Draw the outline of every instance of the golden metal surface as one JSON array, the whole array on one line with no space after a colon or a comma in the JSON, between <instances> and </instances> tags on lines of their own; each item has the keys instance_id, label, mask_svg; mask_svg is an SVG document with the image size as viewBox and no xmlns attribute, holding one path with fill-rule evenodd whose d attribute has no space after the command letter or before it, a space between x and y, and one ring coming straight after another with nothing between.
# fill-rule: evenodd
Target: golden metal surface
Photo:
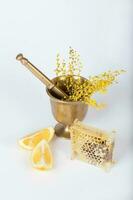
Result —
<instances>
[{"instance_id":1,"label":"golden metal surface","mask_svg":"<svg viewBox=\"0 0 133 200\"><path fill-rule=\"evenodd\" d=\"M86 114L88 109L88 105L85 104L81 102L77 102L67 101L61 100L55 97L49 89L46 89L48 96L49 94L50 99L51 107L53 115L57 122L59 122L60 123L55 126L55 132L57 136L61 137L70 138L69 127L74 121L76 119L80 120L80 122L84 118ZM63 89L63 82L65 81L66 77L64 76L59 76L61 77L57 77L51 80L55 83L59 82L62 84L62 88L60 89ZM73 77L75 80L80 77L77 76L74 76ZM81 77L80 78L81 80L85 80L85 78Z\"/></svg>"},{"instance_id":2,"label":"golden metal surface","mask_svg":"<svg viewBox=\"0 0 133 200\"><path fill-rule=\"evenodd\" d=\"M58 96L58 98L68 97L66 93L62 90L56 86L55 85L50 79L46 76L37 68L30 62L27 58L23 57L23 54L18 54L16 58L19 61L29 70L43 83L46 85L49 90L50 90Z\"/></svg>"}]
</instances>

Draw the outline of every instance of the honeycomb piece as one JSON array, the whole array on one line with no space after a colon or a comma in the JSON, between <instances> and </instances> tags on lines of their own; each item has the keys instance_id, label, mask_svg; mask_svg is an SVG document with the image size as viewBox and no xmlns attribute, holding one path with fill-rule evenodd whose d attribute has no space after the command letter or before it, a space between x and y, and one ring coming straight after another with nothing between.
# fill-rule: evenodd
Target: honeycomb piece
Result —
<instances>
[{"instance_id":1,"label":"honeycomb piece","mask_svg":"<svg viewBox=\"0 0 133 200\"><path fill-rule=\"evenodd\" d=\"M70 127L71 142L72 150L72 158L76 158L80 160L82 160L89 163L102 168L106 170L108 170L112 165L114 163L112 159L114 143L114 133L113 131L111 135L108 134L104 131L93 127L84 125L84 124L77 120L75 120L73 124Z\"/></svg>"}]
</instances>

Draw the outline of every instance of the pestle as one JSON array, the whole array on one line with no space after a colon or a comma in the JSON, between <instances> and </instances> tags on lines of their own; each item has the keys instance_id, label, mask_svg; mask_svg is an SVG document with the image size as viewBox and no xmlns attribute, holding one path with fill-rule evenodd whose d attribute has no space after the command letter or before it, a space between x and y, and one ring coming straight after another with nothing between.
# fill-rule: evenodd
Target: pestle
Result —
<instances>
[{"instance_id":1,"label":"pestle","mask_svg":"<svg viewBox=\"0 0 133 200\"><path fill-rule=\"evenodd\" d=\"M30 62L27 58L23 57L23 54L19 54L16 56L16 60L20 61L23 65L33 73L42 83L46 85L47 88L51 91L59 98L65 98L63 97L67 98L69 96L66 93L59 88L46 76L37 68Z\"/></svg>"}]
</instances>

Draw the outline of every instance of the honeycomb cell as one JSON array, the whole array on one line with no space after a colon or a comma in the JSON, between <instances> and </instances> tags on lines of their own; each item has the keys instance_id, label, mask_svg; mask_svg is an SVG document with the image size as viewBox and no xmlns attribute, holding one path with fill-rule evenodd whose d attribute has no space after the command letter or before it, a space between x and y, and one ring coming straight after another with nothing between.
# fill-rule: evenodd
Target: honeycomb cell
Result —
<instances>
[{"instance_id":1,"label":"honeycomb cell","mask_svg":"<svg viewBox=\"0 0 133 200\"><path fill-rule=\"evenodd\" d=\"M72 152L73 154L76 153L75 156L76 158L87 162L91 164L105 168L107 167L105 166L111 166L113 162L112 159L112 153L114 145L114 138L112 137L104 131L101 130L93 127L84 125L84 124L77 120L71 125L70 130L71 136Z\"/></svg>"}]
</instances>

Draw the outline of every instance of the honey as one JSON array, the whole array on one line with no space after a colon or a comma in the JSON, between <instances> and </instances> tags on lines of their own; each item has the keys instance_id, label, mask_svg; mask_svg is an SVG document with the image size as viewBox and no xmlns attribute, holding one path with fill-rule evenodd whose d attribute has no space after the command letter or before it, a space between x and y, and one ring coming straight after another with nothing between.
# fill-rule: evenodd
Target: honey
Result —
<instances>
[{"instance_id":1,"label":"honey","mask_svg":"<svg viewBox=\"0 0 133 200\"><path fill-rule=\"evenodd\" d=\"M83 161L87 162L96 166L98 166L106 170L107 170L111 167L114 162L112 156L113 158L114 139L114 132L111 133L113 134L108 134L108 133L102 130L98 129L94 127L84 125L84 124L77 120L76 119L72 125L71 124L70 131L71 140L72 152L72 158L76 158Z\"/></svg>"}]
</instances>

